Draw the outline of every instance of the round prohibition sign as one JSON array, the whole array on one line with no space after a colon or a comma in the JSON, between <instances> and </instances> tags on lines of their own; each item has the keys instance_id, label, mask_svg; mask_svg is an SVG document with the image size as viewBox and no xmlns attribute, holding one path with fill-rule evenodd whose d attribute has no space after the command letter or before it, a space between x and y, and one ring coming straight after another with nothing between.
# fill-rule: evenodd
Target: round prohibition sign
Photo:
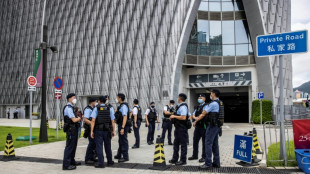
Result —
<instances>
[{"instance_id":1,"label":"round prohibition sign","mask_svg":"<svg viewBox=\"0 0 310 174\"><path fill-rule=\"evenodd\" d=\"M63 87L63 82L61 78L59 77L55 77L54 80L53 84L54 86L57 90L61 90Z\"/></svg>"}]
</instances>

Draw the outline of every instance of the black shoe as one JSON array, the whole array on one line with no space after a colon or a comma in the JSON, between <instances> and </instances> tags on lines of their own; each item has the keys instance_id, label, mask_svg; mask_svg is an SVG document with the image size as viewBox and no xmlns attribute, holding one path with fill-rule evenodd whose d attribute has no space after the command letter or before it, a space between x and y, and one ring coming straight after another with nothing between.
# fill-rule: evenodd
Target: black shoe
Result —
<instances>
[{"instance_id":1,"label":"black shoe","mask_svg":"<svg viewBox=\"0 0 310 174\"><path fill-rule=\"evenodd\" d=\"M168 142L168 145L172 145L174 144L170 142L169 144Z\"/></svg>"},{"instance_id":2,"label":"black shoe","mask_svg":"<svg viewBox=\"0 0 310 174\"><path fill-rule=\"evenodd\" d=\"M95 165L95 168L105 168L105 166L103 165L97 165L99 164Z\"/></svg>"},{"instance_id":3,"label":"black shoe","mask_svg":"<svg viewBox=\"0 0 310 174\"><path fill-rule=\"evenodd\" d=\"M120 163L124 162L129 161L128 159L120 158L118 161L118 163Z\"/></svg>"},{"instance_id":4,"label":"black shoe","mask_svg":"<svg viewBox=\"0 0 310 174\"><path fill-rule=\"evenodd\" d=\"M140 147L135 145L131 148L134 149L138 148Z\"/></svg>"},{"instance_id":5,"label":"black shoe","mask_svg":"<svg viewBox=\"0 0 310 174\"><path fill-rule=\"evenodd\" d=\"M209 170L211 169L211 166L208 166L204 164L198 167L200 168L198 169Z\"/></svg>"},{"instance_id":6,"label":"black shoe","mask_svg":"<svg viewBox=\"0 0 310 174\"><path fill-rule=\"evenodd\" d=\"M151 142L147 142L148 146L149 145L153 144Z\"/></svg>"},{"instance_id":7,"label":"black shoe","mask_svg":"<svg viewBox=\"0 0 310 174\"><path fill-rule=\"evenodd\" d=\"M121 157L116 155L115 154L114 159L121 159Z\"/></svg>"},{"instance_id":8,"label":"black shoe","mask_svg":"<svg viewBox=\"0 0 310 174\"><path fill-rule=\"evenodd\" d=\"M202 163L206 161L204 160L206 159L202 158L200 160L199 158L199 163Z\"/></svg>"},{"instance_id":9,"label":"black shoe","mask_svg":"<svg viewBox=\"0 0 310 174\"><path fill-rule=\"evenodd\" d=\"M190 157L189 156L188 160L197 160L199 158L197 157L192 157L194 156Z\"/></svg>"},{"instance_id":10,"label":"black shoe","mask_svg":"<svg viewBox=\"0 0 310 174\"><path fill-rule=\"evenodd\" d=\"M71 165L77 166L80 166L81 164L81 162L76 162Z\"/></svg>"},{"instance_id":11,"label":"black shoe","mask_svg":"<svg viewBox=\"0 0 310 174\"><path fill-rule=\"evenodd\" d=\"M75 170L76 168L76 166L72 165L68 166L70 167L63 167L63 170Z\"/></svg>"},{"instance_id":12,"label":"black shoe","mask_svg":"<svg viewBox=\"0 0 310 174\"><path fill-rule=\"evenodd\" d=\"M212 164L212 167L215 168L220 168L221 166L216 164Z\"/></svg>"},{"instance_id":13,"label":"black shoe","mask_svg":"<svg viewBox=\"0 0 310 174\"><path fill-rule=\"evenodd\" d=\"M152 141L149 143L154 144L154 142Z\"/></svg>"},{"instance_id":14,"label":"black shoe","mask_svg":"<svg viewBox=\"0 0 310 174\"><path fill-rule=\"evenodd\" d=\"M108 166L113 166L114 165L114 161L110 161L112 162L108 162L107 165Z\"/></svg>"},{"instance_id":15,"label":"black shoe","mask_svg":"<svg viewBox=\"0 0 310 174\"><path fill-rule=\"evenodd\" d=\"M186 165L187 164L186 161L179 161L174 165Z\"/></svg>"},{"instance_id":16,"label":"black shoe","mask_svg":"<svg viewBox=\"0 0 310 174\"><path fill-rule=\"evenodd\" d=\"M178 161L176 160L173 159L169 160L169 163L174 164Z\"/></svg>"},{"instance_id":17,"label":"black shoe","mask_svg":"<svg viewBox=\"0 0 310 174\"><path fill-rule=\"evenodd\" d=\"M94 165L95 161L94 161L88 160L90 161L85 161L85 165Z\"/></svg>"}]
</instances>

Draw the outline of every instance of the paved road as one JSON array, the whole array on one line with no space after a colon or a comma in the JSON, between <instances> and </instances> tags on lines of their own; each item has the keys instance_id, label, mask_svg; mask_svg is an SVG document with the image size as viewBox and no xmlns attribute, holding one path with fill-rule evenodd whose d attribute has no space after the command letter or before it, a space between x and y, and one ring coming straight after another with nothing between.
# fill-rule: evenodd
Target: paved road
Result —
<instances>
[{"instance_id":1,"label":"paved road","mask_svg":"<svg viewBox=\"0 0 310 174\"><path fill-rule=\"evenodd\" d=\"M68 173L61 170L62 164L63 152L65 145L65 141L52 143L36 145L15 149L17 156L21 157L20 160L8 162L0 162L1 173L42 173L42 171L48 171L48 173ZM159 172L146 169L148 164L153 164L154 145L147 145L146 140L147 129L142 123L141 132L141 145L139 149L129 149L129 156L130 160L127 166L123 167L117 166L113 168L98 169L88 166L79 166L77 170L73 173L84 173L90 171L93 173L97 173L108 170L109 173L118 173L122 172L129 173L146 173ZM233 152L234 134L242 134L246 131L251 131L254 127L250 124L234 124L226 123L223 129L223 135L219 141L220 145L221 165L230 169L229 167L236 167L233 169L243 169L236 165L237 160L233 159ZM85 138L80 138L78 144L76 158L77 161L84 161L84 158L88 142ZM172 146L166 145L164 147L166 158L166 163L172 156L173 150ZM118 137L114 137L112 140L112 147L113 155L115 155L118 147L117 143ZM190 144L188 147L188 157L192 155L192 142L193 128L190 131ZM256 125L260 142L262 144L263 137L262 128ZM197 161L187 161L188 168L200 165ZM134 144L134 137L133 133L129 135L129 141L130 147ZM173 173L177 171L163 171L162 173ZM160 134L162 130L154 132L156 134ZM137 163L140 165L141 169L137 169ZM4 152L0 152L1 156ZM201 155L201 150L198 154ZM258 157L262 159L262 156Z\"/></svg>"}]
</instances>

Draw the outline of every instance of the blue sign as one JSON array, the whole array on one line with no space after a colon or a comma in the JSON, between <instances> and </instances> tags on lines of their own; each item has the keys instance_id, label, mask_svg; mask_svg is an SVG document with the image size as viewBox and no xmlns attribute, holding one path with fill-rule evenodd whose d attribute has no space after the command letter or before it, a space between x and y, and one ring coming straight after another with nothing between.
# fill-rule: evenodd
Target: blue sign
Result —
<instances>
[{"instance_id":1,"label":"blue sign","mask_svg":"<svg viewBox=\"0 0 310 174\"><path fill-rule=\"evenodd\" d=\"M296 53L302 53L307 52L308 48L307 38L308 36L308 32L309 31L306 30L302 31L298 31L294 32L277 34L256 36L258 37L256 38L257 44L257 56L259 57L275 55L291 54Z\"/></svg>"},{"instance_id":2,"label":"blue sign","mask_svg":"<svg viewBox=\"0 0 310 174\"><path fill-rule=\"evenodd\" d=\"M252 154L253 138L252 136L247 136L235 135L234 146L234 151L233 158L246 162L251 163Z\"/></svg>"},{"instance_id":3,"label":"blue sign","mask_svg":"<svg viewBox=\"0 0 310 174\"><path fill-rule=\"evenodd\" d=\"M55 77L54 80L53 84L56 89L61 90L63 86L63 82L61 78L59 77Z\"/></svg>"},{"instance_id":4,"label":"blue sign","mask_svg":"<svg viewBox=\"0 0 310 174\"><path fill-rule=\"evenodd\" d=\"M259 92L258 95L258 99L264 99L264 93L263 92Z\"/></svg>"}]
</instances>

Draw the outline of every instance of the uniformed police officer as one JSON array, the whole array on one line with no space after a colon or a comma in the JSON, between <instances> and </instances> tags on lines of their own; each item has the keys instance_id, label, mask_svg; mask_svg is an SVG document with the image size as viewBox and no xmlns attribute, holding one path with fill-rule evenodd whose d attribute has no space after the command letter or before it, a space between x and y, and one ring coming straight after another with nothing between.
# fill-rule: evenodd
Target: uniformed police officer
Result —
<instances>
[{"instance_id":1,"label":"uniformed police officer","mask_svg":"<svg viewBox=\"0 0 310 174\"><path fill-rule=\"evenodd\" d=\"M99 99L99 106L95 107L91 115L92 120L91 123L91 138L95 138L96 147L96 151L98 158L98 164L95 165L96 168L104 168L103 144L104 142L104 146L107 158L108 163L107 161L108 166L115 164L112 158L111 140L113 136L114 138L115 132L115 127L114 118L115 120L114 112L113 108L109 108L105 103L106 103L106 99L104 96L100 96Z\"/></svg>"},{"instance_id":2,"label":"uniformed police officer","mask_svg":"<svg viewBox=\"0 0 310 174\"><path fill-rule=\"evenodd\" d=\"M218 136L220 128L219 129L220 123L218 122L221 122L219 118L219 109L220 107L218 102L219 100L218 98L220 94L220 91L216 89L213 89L210 95L211 103L207 106L199 117L195 117L195 120L198 121L202 120L204 118L205 121L207 126L206 129L206 142L205 146L206 154L205 164L199 167L202 169L209 169L213 167L218 168L220 167L219 144L218 146ZM213 163L212 160L212 153L213 155Z\"/></svg>"},{"instance_id":3,"label":"uniformed police officer","mask_svg":"<svg viewBox=\"0 0 310 174\"><path fill-rule=\"evenodd\" d=\"M201 120L193 123L194 128L195 127L193 139L193 155L187 159L190 160L194 160L198 159L198 155L199 143L200 139L202 139L202 156L200 160L199 158L199 162L204 162L205 160L205 139L206 127L205 123ZM194 119L200 115L207 105L205 102L206 101L206 97L205 94L200 94L198 98L198 102L199 104L196 108L192 115L193 120Z\"/></svg>"},{"instance_id":4,"label":"uniformed police officer","mask_svg":"<svg viewBox=\"0 0 310 174\"><path fill-rule=\"evenodd\" d=\"M64 132L66 132L66 146L64 151L63 166L63 170L71 170L76 169L76 165L81 165L81 163L75 161L75 156L78 138L78 129L79 123L81 120L81 118L76 116L74 112L74 106L77 102L76 95L73 93L71 93L66 96L68 102L63 111L65 125L64 123Z\"/></svg>"},{"instance_id":5,"label":"uniformed police officer","mask_svg":"<svg viewBox=\"0 0 310 174\"><path fill-rule=\"evenodd\" d=\"M84 138L88 138L89 143L87 147L85 158L85 163L86 165L90 165L94 164L95 158L95 141L94 139L90 137L91 129L91 124L92 118L90 117L94 108L96 105L96 99L94 98L90 98L89 101L89 105L84 108L84 119L83 117L84 123Z\"/></svg>"},{"instance_id":6,"label":"uniformed police officer","mask_svg":"<svg viewBox=\"0 0 310 174\"><path fill-rule=\"evenodd\" d=\"M185 101L187 98L186 94L180 93L178 97L178 104L176 108L176 114L170 116L170 119L175 126L174 137L175 137L173 147L173 158L168 162L170 163L178 165L184 165L186 164L187 146L188 132L187 128L188 112L188 107ZM179 157L179 149L181 145L181 156L180 161L178 161Z\"/></svg>"},{"instance_id":7,"label":"uniformed police officer","mask_svg":"<svg viewBox=\"0 0 310 174\"><path fill-rule=\"evenodd\" d=\"M167 104L164 108L163 115L164 116L163 119L162 129L163 127L161 138L162 142L164 142L166 133L167 129L168 131L168 143L169 145L173 145L171 140L172 124L169 118L170 118L170 116L174 114L175 110L173 106L174 106L175 102L174 100L170 100L170 102L168 106Z\"/></svg>"},{"instance_id":8,"label":"uniformed police officer","mask_svg":"<svg viewBox=\"0 0 310 174\"><path fill-rule=\"evenodd\" d=\"M158 116L158 114L155 108L155 104L156 103L152 102L150 103L150 107L146 110L145 115L146 125L148 128L147 141L148 145L154 144L154 136L156 127L155 126L155 122L156 120L159 125Z\"/></svg>"},{"instance_id":9,"label":"uniformed police officer","mask_svg":"<svg viewBox=\"0 0 310 174\"><path fill-rule=\"evenodd\" d=\"M134 99L133 103L133 107L131 115L133 123L133 127L135 138L136 139L135 143L132 148L132 149L139 148L140 146L140 137L139 130L141 125L142 119L141 109L139 105L139 101L138 99Z\"/></svg>"},{"instance_id":10,"label":"uniformed police officer","mask_svg":"<svg viewBox=\"0 0 310 174\"><path fill-rule=\"evenodd\" d=\"M130 124L132 123L127 122L127 118L129 118L129 109L128 104L124 102L125 98L125 95L121 93L119 93L118 95L117 93L116 102L120 104L115 115L115 116L117 120L118 128L119 142L118 140L119 146L118 151L116 156L113 157L116 159L118 159L119 164L121 162L129 161L129 156L128 151L129 147L128 142L128 137L127 135L130 128Z\"/></svg>"}]
</instances>

